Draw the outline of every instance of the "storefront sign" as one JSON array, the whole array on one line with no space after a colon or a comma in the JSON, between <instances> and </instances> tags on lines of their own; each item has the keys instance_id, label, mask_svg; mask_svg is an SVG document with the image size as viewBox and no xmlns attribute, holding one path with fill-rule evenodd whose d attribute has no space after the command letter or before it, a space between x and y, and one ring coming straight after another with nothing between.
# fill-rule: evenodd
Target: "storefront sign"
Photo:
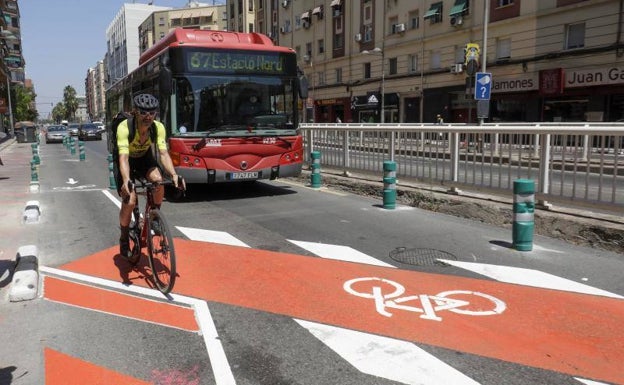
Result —
<instances>
[{"instance_id":1,"label":"storefront sign","mask_svg":"<svg viewBox=\"0 0 624 385\"><path fill-rule=\"evenodd\" d=\"M564 72L562 68L558 68L554 69L543 70L539 71L539 91L541 95L548 96L560 95L563 93L564 83Z\"/></svg>"},{"instance_id":2,"label":"storefront sign","mask_svg":"<svg viewBox=\"0 0 624 385\"><path fill-rule=\"evenodd\" d=\"M611 67L606 67L584 70L570 70L566 71L565 87L568 88L595 86L603 85L624 84L624 66L613 66Z\"/></svg>"},{"instance_id":3,"label":"storefront sign","mask_svg":"<svg viewBox=\"0 0 624 385\"><path fill-rule=\"evenodd\" d=\"M505 78L501 78L493 77L492 93L505 93L518 92L533 91L538 89L538 79L537 74L530 74L521 77Z\"/></svg>"}]
</instances>

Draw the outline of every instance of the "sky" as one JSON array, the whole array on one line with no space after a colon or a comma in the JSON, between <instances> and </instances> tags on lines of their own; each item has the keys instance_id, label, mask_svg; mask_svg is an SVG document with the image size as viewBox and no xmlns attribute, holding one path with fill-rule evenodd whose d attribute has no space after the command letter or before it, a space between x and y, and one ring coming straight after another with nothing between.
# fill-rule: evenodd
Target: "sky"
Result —
<instances>
[{"instance_id":1,"label":"sky","mask_svg":"<svg viewBox=\"0 0 624 385\"><path fill-rule=\"evenodd\" d=\"M89 68L95 67L98 61L103 59L106 52L106 30L124 3L139 3L148 4L147 0L19 0L21 35L23 56L25 61L25 77L33 81L39 117L43 119L47 118L53 107L62 100L64 87L71 85L81 97L85 95L85 79ZM153 0L154 5L176 8L185 7L189 0ZM201 2L212 4L212 1L205 0Z\"/></svg>"}]
</instances>

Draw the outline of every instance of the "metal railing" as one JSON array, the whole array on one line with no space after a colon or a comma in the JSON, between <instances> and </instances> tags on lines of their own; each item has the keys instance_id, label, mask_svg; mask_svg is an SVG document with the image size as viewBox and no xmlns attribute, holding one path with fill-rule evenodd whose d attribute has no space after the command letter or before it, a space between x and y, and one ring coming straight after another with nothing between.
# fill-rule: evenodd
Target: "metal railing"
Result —
<instances>
[{"instance_id":1,"label":"metal railing","mask_svg":"<svg viewBox=\"0 0 624 385\"><path fill-rule=\"evenodd\" d=\"M563 201L587 205L622 209L624 205L624 123L577 123L544 123L467 125L455 124L377 124L373 123L327 124L308 123L300 125L305 141L307 158L313 150L322 152L321 165L352 171L382 174L384 160L394 160L397 164L397 176L428 183L437 183L450 189L484 190L509 197L513 188L513 181L520 178L535 180L538 202Z\"/></svg>"}]
</instances>

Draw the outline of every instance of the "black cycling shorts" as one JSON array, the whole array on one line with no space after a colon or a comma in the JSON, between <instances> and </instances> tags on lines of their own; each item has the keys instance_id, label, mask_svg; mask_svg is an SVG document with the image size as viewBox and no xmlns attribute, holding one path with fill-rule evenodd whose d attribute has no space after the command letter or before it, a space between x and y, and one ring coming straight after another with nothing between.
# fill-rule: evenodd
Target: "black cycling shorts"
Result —
<instances>
[{"instance_id":1,"label":"black cycling shorts","mask_svg":"<svg viewBox=\"0 0 624 385\"><path fill-rule=\"evenodd\" d=\"M159 168L159 165L151 150L148 150L142 157L134 158L129 156L130 178L133 181L139 178L147 178L148 172L154 168ZM118 194L120 194L123 181L122 180L121 173L119 172L118 159L114 163L114 175Z\"/></svg>"}]
</instances>

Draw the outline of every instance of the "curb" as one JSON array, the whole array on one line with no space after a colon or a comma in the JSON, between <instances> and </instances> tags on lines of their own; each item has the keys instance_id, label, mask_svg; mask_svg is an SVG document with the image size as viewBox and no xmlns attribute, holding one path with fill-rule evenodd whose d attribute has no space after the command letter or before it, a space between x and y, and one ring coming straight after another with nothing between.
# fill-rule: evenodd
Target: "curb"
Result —
<instances>
[{"instance_id":1,"label":"curb","mask_svg":"<svg viewBox=\"0 0 624 385\"><path fill-rule=\"evenodd\" d=\"M12 302L24 301L36 298L38 291L39 278L38 269L38 248L34 245L27 245L19 248L16 257L16 265L11 284L11 289L9 293L9 300Z\"/></svg>"}]
</instances>

